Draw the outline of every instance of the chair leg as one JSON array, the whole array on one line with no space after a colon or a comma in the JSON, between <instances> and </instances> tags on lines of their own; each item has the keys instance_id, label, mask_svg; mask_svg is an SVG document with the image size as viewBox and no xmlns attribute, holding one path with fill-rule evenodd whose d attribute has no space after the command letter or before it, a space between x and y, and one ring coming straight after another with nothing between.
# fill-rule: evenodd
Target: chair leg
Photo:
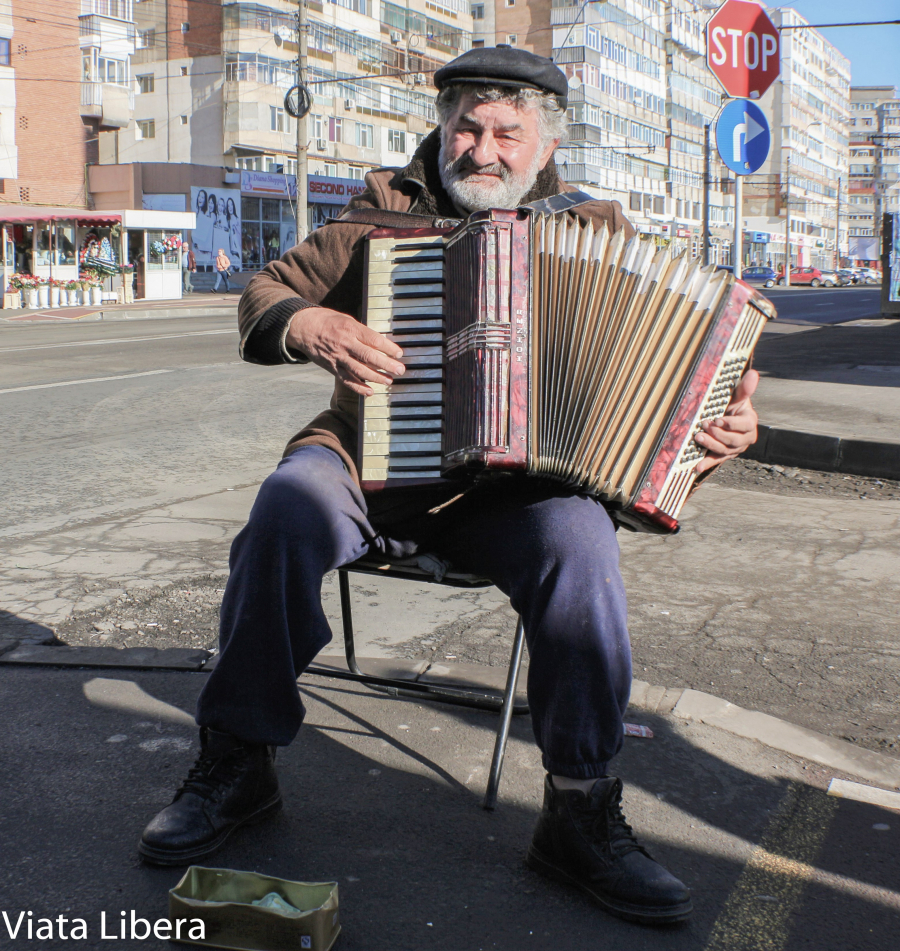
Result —
<instances>
[{"instance_id":1,"label":"chair leg","mask_svg":"<svg viewBox=\"0 0 900 951\"><path fill-rule=\"evenodd\" d=\"M349 670L356 675L363 675L356 661L349 579L349 573L345 570L339 569L338 574L345 656Z\"/></svg>"},{"instance_id":2,"label":"chair leg","mask_svg":"<svg viewBox=\"0 0 900 951\"><path fill-rule=\"evenodd\" d=\"M496 738L488 782L483 802L483 808L490 811L495 809L498 795L501 773L508 739L524 645L524 625L520 616L517 624L508 671L506 687Z\"/></svg>"}]
</instances>

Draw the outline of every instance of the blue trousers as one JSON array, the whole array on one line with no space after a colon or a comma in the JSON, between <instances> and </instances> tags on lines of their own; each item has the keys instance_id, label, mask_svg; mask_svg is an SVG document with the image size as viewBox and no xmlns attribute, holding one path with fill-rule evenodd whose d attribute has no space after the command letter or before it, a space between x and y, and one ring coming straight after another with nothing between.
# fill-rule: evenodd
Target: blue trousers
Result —
<instances>
[{"instance_id":1,"label":"blue trousers","mask_svg":"<svg viewBox=\"0 0 900 951\"><path fill-rule=\"evenodd\" d=\"M261 487L248 522L232 543L231 571L222 603L219 659L198 701L197 723L253 742L287 746L305 718L296 679L333 637L320 603L323 575L372 551L392 554L430 551L446 559L457 569L491 578L522 617L530 659L527 687L535 737L549 773L584 779L603 776L622 743L622 724L632 680L624 587L619 573L616 531L605 509L593 499L532 484L499 483L472 492L437 515L378 528L369 519L366 499L333 450L307 446L286 457Z\"/></svg>"},{"instance_id":2,"label":"blue trousers","mask_svg":"<svg viewBox=\"0 0 900 951\"><path fill-rule=\"evenodd\" d=\"M230 284L227 272L223 271L217 271L217 274L214 286L213 291L218 291L220 284L224 281L226 292L230 291Z\"/></svg>"}]
</instances>

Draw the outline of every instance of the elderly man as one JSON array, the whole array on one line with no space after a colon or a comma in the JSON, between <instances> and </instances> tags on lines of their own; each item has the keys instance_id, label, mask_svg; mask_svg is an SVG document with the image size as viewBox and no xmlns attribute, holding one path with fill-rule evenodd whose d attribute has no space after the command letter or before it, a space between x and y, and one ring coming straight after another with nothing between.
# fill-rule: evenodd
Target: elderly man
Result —
<instances>
[{"instance_id":1,"label":"elderly man","mask_svg":"<svg viewBox=\"0 0 900 951\"><path fill-rule=\"evenodd\" d=\"M565 132L566 78L550 61L523 51L500 47L470 51L435 73L440 127L424 140L406 169L375 169L341 221L323 227L252 280L240 303L241 349L244 359L265 364L315 362L337 378L331 405L291 441L277 469L262 485L247 525L234 540L221 617L221 654L198 703L202 754L173 801L148 825L139 847L146 860L181 865L208 856L237 827L277 809L281 800L274 768L274 747L291 743L305 715L295 680L332 637L319 600L323 575L373 550L393 556L428 550L448 559L455 567L493 579L523 618L531 661L527 682L534 730L546 770L544 805L527 858L532 869L580 887L613 914L646 923L679 922L692 912L688 888L649 857L626 822L621 809L622 782L607 771L620 746L632 675L625 604L614 525L601 503L582 495L529 482L478 485L454 502L445 488L364 496L359 487L354 453L358 399L404 374L401 347L360 323L364 238L384 210L458 219L475 210L514 207L570 190L557 175L552 154ZM755 439L756 418L749 401L756 374L747 374L723 419L696 438L710 453L703 466L737 454ZM572 212L632 234L617 202L591 201Z\"/></svg>"}]
</instances>

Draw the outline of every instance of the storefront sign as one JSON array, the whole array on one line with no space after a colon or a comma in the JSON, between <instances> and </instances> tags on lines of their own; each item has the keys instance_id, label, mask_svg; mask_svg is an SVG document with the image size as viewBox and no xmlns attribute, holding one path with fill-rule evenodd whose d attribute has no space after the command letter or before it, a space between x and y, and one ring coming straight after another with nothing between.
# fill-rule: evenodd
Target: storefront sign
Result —
<instances>
[{"instance_id":1,"label":"storefront sign","mask_svg":"<svg viewBox=\"0 0 900 951\"><path fill-rule=\"evenodd\" d=\"M142 209L147 210L183 212L186 210L185 206L186 198L183 193L159 193L155 194L142 194Z\"/></svg>"},{"instance_id":2,"label":"storefront sign","mask_svg":"<svg viewBox=\"0 0 900 951\"><path fill-rule=\"evenodd\" d=\"M334 178L322 176L308 176L308 203L313 204L326 204L345 205L351 198L364 192L366 187L365 182L360 180L343 178Z\"/></svg>"},{"instance_id":3,"label":"storefront sign","mask_svg":"<svg viewBox=\"0 0 900 951\"><path fill-rule=\"evenodd\" d=\"M296 176L279 173L241 170L241 192L245 194L263 196L285 198L296 198Z\"/></svg>"},{"instance_id":4,"label":"storefront sign","mask_svg":"<svg viewBox=\"0 0 900 951\"><path fill-rule=\"evenodd\" d=\"M748 232L748 236L747 239L752 243L766 244L769 242L770 238L769 234L765 232Z\"/></svg>"}]
</instances>

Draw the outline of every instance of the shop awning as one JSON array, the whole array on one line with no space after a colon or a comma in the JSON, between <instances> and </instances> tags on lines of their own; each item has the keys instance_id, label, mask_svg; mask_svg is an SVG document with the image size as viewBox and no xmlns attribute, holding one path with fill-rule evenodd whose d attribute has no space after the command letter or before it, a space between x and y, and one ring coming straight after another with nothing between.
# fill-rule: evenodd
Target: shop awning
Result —
<instances>
[{"instance_id":1,"label":"shop awning","mask_svg":"<svg viewBox=\"0 0 900 951\"><path fill-rule=\"evenodd\" d=\"M8 206L0 205L0 223L18 223L56 221L70 221L74 220L81 225L89 225L107 226L119 223L122 219L121 214L107 211L103 212L88 211L83 209L33 206Z\"/></svg>"}]
</instances>

